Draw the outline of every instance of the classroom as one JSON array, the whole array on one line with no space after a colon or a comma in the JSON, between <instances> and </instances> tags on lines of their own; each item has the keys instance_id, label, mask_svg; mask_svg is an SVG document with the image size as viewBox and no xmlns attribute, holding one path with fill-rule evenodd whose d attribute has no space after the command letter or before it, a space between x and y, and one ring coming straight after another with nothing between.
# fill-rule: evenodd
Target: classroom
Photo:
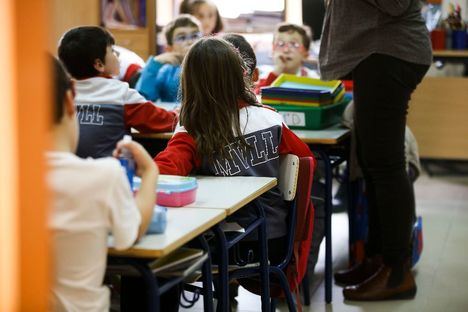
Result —
<instances>
[{"instance_id":1,"label":"classroom","mask_svg":"<svg viewBox=\"0 0 468 312\"><path fill-rule=\"evenodd\" d=\"M468 268L464 246L468 241L468 68L468 0L52 0L18 1L0 1L0 64L8 77L1 80L0 201L0 311L339 311L468 311Z\"/></svg>"}]
</instances>

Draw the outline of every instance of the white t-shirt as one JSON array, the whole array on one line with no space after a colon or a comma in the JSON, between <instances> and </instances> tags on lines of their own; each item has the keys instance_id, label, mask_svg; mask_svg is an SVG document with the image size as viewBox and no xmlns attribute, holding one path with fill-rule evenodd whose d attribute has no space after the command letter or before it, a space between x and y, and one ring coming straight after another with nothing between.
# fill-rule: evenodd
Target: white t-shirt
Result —
<instances>
[{"instance_id":1,"label":"white t-shirt","mask_svg":"<svg viewBox=\"0 0 468 312\"><path fill-rule=\"evenodd\" d=\"M82 159L70 153L62 152L47 152L47 158L50 168L48 183L54 196L52 202L49 222L49 226L53 233L53 253L54 281L52 299L53 311L109 311L110 291L102 284L106 266L108 233L113 233L115 248L124 249L130 247L137 238L141 217L132 195L128 181L124 172L118 161L112 158L92 159Z\"/></svg>"}]
</instances>

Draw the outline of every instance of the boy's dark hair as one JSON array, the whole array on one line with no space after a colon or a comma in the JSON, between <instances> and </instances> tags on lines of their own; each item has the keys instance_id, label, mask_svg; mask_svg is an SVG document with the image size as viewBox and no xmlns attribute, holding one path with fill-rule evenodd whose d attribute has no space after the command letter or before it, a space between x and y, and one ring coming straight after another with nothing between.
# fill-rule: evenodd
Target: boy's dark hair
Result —
<instances>
[{"instance_id":1,"label":"boy's dark hair","mask_svg":"<svg viewBox=\"0 0 468 312\"><path fill-rule=\"evenodd\" d=\"M182 14L167 24L164 28L164 34L166 39L167 45L173 45L173 35L175 30L180 27L192 27L196 28L200 30L200 25L197 19L191 15L189 14Z\"/></svg>"},{"instance_id":2,"label":"boy's dark hair","mask_svg":"<svg viewBox=\"0 0 468 312\"><path fill-rule=\"evenodd\" d=\"M252 47L242 35L229 33L231 34L225 34L222 38L227 41L231 43L238 51L246 64L248 71L249 76L251 76L256 68L257 64L256 56Z\"/></svg>"},{"instance_id":3,"label":"boy's dark hair","mask_svg":"<svg viewBox=\"0 0 468 312\"><path fill-rule=\"evenodd\" d=\"M310 43L312 36L311 28L305 25L300 25L289 23L280 23L276 28L275 33L294 32L296 32L302 37L303 45L306 51L308 51L310 47Z\"/></svg>"},{"instance_id":4,"label":"boy's dark hair","mask_svg":"<svg viewBox=\"0 0 468 312\"><path fill-rule=\"evenodd\" d=\"M115 41L111 33L102 27L92 26L84 26L80 27L74 28L65 33L60 42L58 50L58 54L60 59L63 63L70 74L75 78L80 79L93 77L100 73L94 68L95 59L100 59L104 64L107 47L115 44Z\"/></svg>"},{"instance_id":5,"label":"boy's dark hair","mask_svg":"<svg viewBox=\"0 0 468 312\"><path fill-rule=\"evenodd\" d=\"M59 60L52 56L49 56L51 64L53 68L54 90L55 100L54 98L53 120L54 124L59 124L64 114L63 105L64 101L66 92L72 88L72 83L70 78L68 74Z\"/></svg>"},{"instance_id":6,"label":"boy's dark hair","mask_svg":"<svg viewBox=\"0 0 468 312\"><path fill-rule=\"evenodd\" d=\"M182 14L190 14L194 15L196 8L202 4L209 4L214 6L216 10L216 22L215 27L213 30L213 34L216 34L222 31L224 27L221 16L220 17L219 11L215 4L210 1L206 0L183 0L180 5L179 9L179 13Z\"/></svg>"}]
</instances>

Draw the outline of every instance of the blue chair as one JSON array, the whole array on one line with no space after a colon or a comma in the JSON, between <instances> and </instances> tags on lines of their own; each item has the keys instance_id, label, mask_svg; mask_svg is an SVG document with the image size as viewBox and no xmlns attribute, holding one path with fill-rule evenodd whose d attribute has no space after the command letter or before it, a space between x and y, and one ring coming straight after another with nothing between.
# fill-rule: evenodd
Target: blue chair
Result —
<instances>
[{"instance_id":1,"label":"blue chair","mask_svg":"<svg viewBox=\"0 0 468 312\"><path fill-rule=\"evenodd\" d=\"M287 155L281 159L279 182L279 187L282 192L284 200L290 202L290 212L288 216L288 231L286 239L288 248L282 261L276 265L269 265L268 270L269 274L273 274L278 279L282 292L286 299L290 311L296 311L296 308L285 271L291 260L292 256L296 233L296 226L302 227L308 222L302 218L302 212L309 208L310 200L310 194L313 178L315 166L315 160L311 157L307 157L299 158L294 155ZM229 273L230 279L239 279L253 276L258 273L258 269L252 268L240 268ZM271 311L275 311L276 301L274 297L271 302ZM313 214L309 215L313 219ZM301 213L297 214L298 210Z\"/></svg>"}]
</instances>

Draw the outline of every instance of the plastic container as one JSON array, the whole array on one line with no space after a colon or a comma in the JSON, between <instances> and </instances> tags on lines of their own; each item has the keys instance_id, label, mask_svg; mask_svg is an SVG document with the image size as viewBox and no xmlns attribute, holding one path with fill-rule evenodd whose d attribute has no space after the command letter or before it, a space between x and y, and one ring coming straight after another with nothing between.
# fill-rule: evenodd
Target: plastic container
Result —
<instances>
[{"instance_id":1,"label":"plastic container","mask_svg":"<svg viewBox=\"0 0 468 312\"><path fill-rule=\"evenodd\" d=\"M164 233L167 225L167 208L161 206L155 205L151 222L148 228L147 233L148 234L160 234Z\"/></svg>"},{"instance_id":2,"label":"plastic container","mask_svg":"<svg viewBox=\"0 0 468 312\"><path fill-rule=\"evenodd\" d=\"M130 185L130 186L133 191L133 181L135 173L135 162L133 156L130 151L125 148L122 148L120 154L118 158L121 164L125 169ZM123 140L124 142L128 142L132 141L132 139L130 135L124 135Z\"/></svg>"},{"instance_id":3,"label":"plastic container","mask_svg":"<svg viewBox=\"0 0 468 312\"><path fill-rule=\"evenodd\" d=\"M435 30L431 31L431 38L432 46L433 50L442 50L446 49L446 33L444 29L433 29Z\"/></svg>"},{"instance_id":4,"label":"plastic container","mask_svg":"<svg viewBox=\"0 0 468 312\"><path fill-rule=\"evenodd\" d=\"M278 105L274 107L283 117L286 123L291 129L308 130L319 130L338 123L342 120L342 113L352 98L347 94L344 99L340 103L328 105L320 107L303 107L292 105Z\"/></svg>"},{"instance_id":5,"label":"plastic container","mask_svg":"<svg viewBox=\"0 0 468 312\"><path fill-rule=\"evenodd\" d=\"M196 191L198 187L196 178L192 177L188 177L165 175L161 175L158 182L157 191L157 199L156 201L158 205L172 207L179 207L193 203L196 199Z\"/></svg>"},{"instance_id":6,"label":"plastic container","mask_svg":"<svg viewBox=\"0 0 468 312\"><path fill-rule=\"evenodd\" d=\"M452 48L458 50L463 50L467 48L467 32L464 30L453 30L452 33Z\"/></svg>"}]
</instances>

